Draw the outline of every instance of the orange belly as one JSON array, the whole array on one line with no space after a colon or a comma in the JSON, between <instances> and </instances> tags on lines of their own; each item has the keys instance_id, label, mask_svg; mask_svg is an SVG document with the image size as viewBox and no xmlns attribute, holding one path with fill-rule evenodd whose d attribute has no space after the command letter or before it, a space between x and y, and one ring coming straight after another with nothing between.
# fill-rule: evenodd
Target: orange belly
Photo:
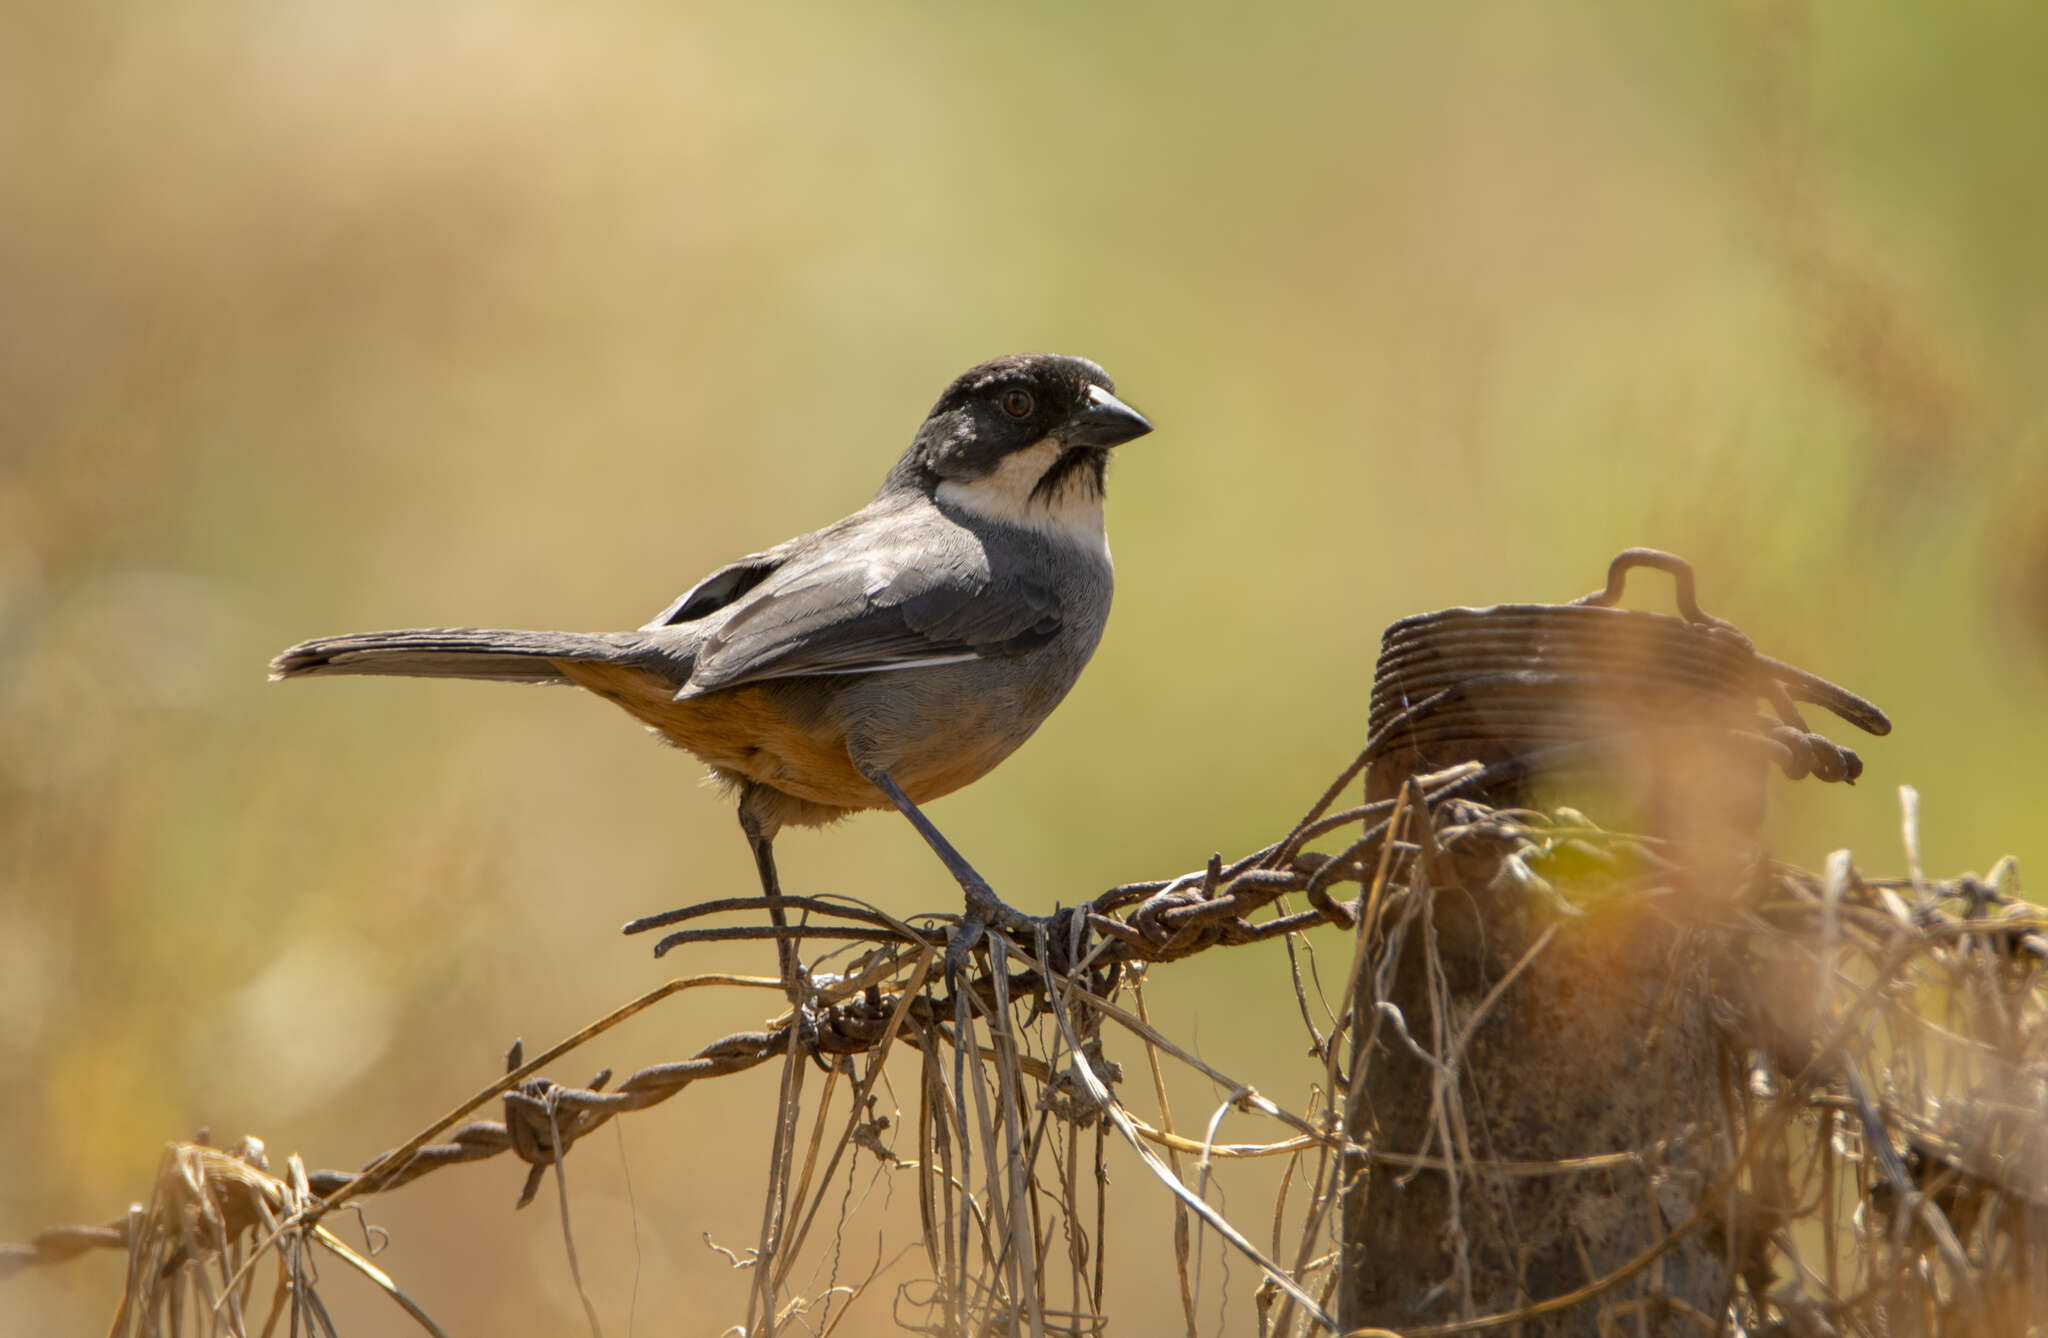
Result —
<instances>
[{"instance_id":1,"label":"orange belly","mask_svg":"<svg viewBox=\"0 0 2048 1338\"><path fill-rule=\"evenodd\" d=\"M570 681L620 706L665 738L691 752L727 778L750 780L831 810L887 809L893 804L857 770L850 752L840 694L858 691L861 679L786 679L743 685L677 701L669 682L626 666L562 660L553 662ZM867 741L867 748L909 798L920 804L973 783L1009 755L1030 731L998 727L1018 714L986 699L949 700L945 710L916 715L917 724ZM810 821L829 821L831 813L818 813Z\"/></svg>"},{"instance_id":2,"label":"orange belly","mask_svg":"<svg viewBox=\"0 0 2048 1338\"><path fill-rule=\"evenodd\" d=\"M679 701L668 682L630 668L600 663L554 661L563 674L578 685L617 704L670 741L690 751L712 767L821 804L850 809L890 807L889 801L853 765L844 731L820 720L803 718L792 707L793 685L787 681L745 685Z\"/></svg>"}]
</instances>

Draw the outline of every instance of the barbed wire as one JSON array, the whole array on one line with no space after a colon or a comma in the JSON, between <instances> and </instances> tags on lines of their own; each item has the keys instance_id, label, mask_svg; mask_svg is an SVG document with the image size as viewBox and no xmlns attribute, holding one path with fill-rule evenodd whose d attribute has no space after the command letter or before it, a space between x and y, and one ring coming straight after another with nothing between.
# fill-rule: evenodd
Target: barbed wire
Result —
<instances>
[{"instance_id":1,"label":"barbed wire","mask_svg":"<svg viewBox=\"0 0 2048 1338\"><path fill-rule=\"evenodd\" d=\"M511 1153L527 1165L521 1206L575 1143L614 1117L663 1103L692 1084L779 1061L785 1065L785 1121L805 1064L816 1063L836 1082L844 1060L872 1056L868 1085L896 1040L922 1053L928 1088L921 1137L949 1125L958 1141L921 1147L919 1161L966 1195L967 1090L937 1070L941 1050L998 1057L995 1092L1023 1112L1013 1085L1026 1076L1040 1088L1035 1108L1079 1128L1112 1124L1142 1153L1320 1158L1305 1183L1328 1186L1344 1158L1501 1176L1573 1175L1619 1163L1596 1157L1512 1165L1345 1142L1327 1102L1352 1082L1340 1069L1335 1034L1318 1034L1303 995L1303 1019L1329 1074L1322 1105L1297 1116L1184 1051L1111 1001L1118 979L1146 966L1326 925L1360 933L1361 953L1333 1015L1350 1017L1366 931L1427 904L1425 867L1473 871L1578 914L1542 871L1561 862L1604 871L1611 893L1654 899L1680 882L1687 854L1668 841L1604 831L1575 810L1493 809L1460 795L1549 758L1460 767L1410 783L1395 800L1334 808L1374 752L1369 744L1284 838L1227 864L1219 855L1180 877L1123 885L1046 919L1029 937L991 935L987 968L944 993L926 987L951 922L942 915L904 921L839 897L727 898L641 919L632 932L667 929L656 955L693 944L786 937L836 946L814 964L801 1005L764 1029L731 1033L683 1059L646 1066L614 1085L609 1070L573 1087L539 1072L616 1023L683 990L714 986L782 990L780 978L707 972L670 981L529 1060L515 1042L500 1075L451 1112L361 1169L270 1176L257 1151L202 1157L180 1144L177 1173L195 1184L242 1160L224 1190L189 1191L219 1222L203 1236L165 1241L162 1215L137 1209L102 1225L56 1228L0 1251L0 1278L100 1249L155 1249L160 1270L257 1222L268 1241L320 1234L319 1219L355 1198L405 1185L439 1169ZM1987 1120L1991 1134L1961 1134L1938 1102L1873 1092L1856 1067L1874 1046L1857 1028L1880 1014L1901 1030L1927 1024L1897 993L1913 960L1967 984L1991 969L2027 1002L1978 1019L2018 1055L2044 1049L2039 983L2048 953L2048 921L2020 897L2012 868L1937 882L1922 875L1909 816L1909 878L1865 880L1842 858L1820 875L1766 861L1755 867L1755 894L1697 910L1756 953L1758 972L1781 969L1778 952L1860 952L1867 969L1852 982L1835 957L1821 957L1847 1003L1810 1014L1771 1009L1767 992L1739 983L1716 992L1730 1033L1762 1057L1745 1070L1748 1134L1723 1188L1640 1257L1562 1298L1415 1332L1465 1334L1608 1296L1690 1232L1718 1231L1736 1259L1799 1257L1785 1223L1814 1152L1788 1153L1783 1135L1796 1116L1811 1113L1861 1130L1867 1153L1848 1157L1862 1200L1888 1220L1918 1220L1951 1274L1963 1278L1991 1246L1948 1224L1949 1205L2000 1199L2038 1214L2048 1197L2027 1171L2041 1130ZM1140 1036L1154 1065L1166 1053L1291 1130L1286 1139L1231 1149L1138 1119L1113 1092L1122 1074L1102 1056L1097 1026L1110 1018ZM1153 1167L1163 1184L1264 1271L1261 1313L1274 1333L1291 1331L1289 1315L1327 1329L1335 1266L1314 1244L1328 1233L1327 1195L1309 1213L1292 1263L1261 1254L1185 1184L1176 1164ZM966 1271L970 1223L1000 1221L1004 1190L991 1180L973 1210L930 1210L926 1245L947 1294L1043 1304L1026 1283L998 1279L1022 1244L983 1239L979 1282ZM1877 1283L1817 1298L1772 1287L1775 1266L1754 1266L1746 1280L1756 1313L1846 1315L1884 1303ZM1050 1057L1025 1054L1009 1019L1020 1004L1059 1024ZM760 1303L772 1308L793 1248L763 1229ZM776 1198L800 1202L813 1179L807 1162L792 1194L794 1129L778 1130ZM1101 1309L1101 1251L1090 1303L1076 1245L1076 1333ZM763 914L773 906L800 923L698 926L708 914ZM1688 1134L1617 1156L1640 1169L1664 1164ZM851 1122L836 1147L881 1147L872 1120ZM1361 833L1333 853L1306 847L1345 828ZM1071 1189L1059 1204L1070 1221L1081 1216ZM958 1223L958 1240L933 1233L937 1221ZM1424 1042L1401 1031L1404 1042L1440 1064ZM817 968L844 952L853 954L836 973ZM978 1023L989 1044L962 1043ZM470 1118L495 1102L499 1119Z\"/></svg>"},{"instance_id":2,"label":"barbed wire","mask_svg":"<svg viewBox=\"0 0 2048 1338\"><path fill-rule=\"evenodd\" d=\"M782 989L777 978L708 974L674 980L599 1020L529 1062L516 1041L506 1056L506 1075L410 1140L374 1159L359 1171L320 1170L307 1174L308 1187L331 1208L355 1196L397 1189L439 1169L513 1153L530 1167L518 1204L530 1203L544 1174L572 1145L613 1117L659 1105L700 1080L736 1074L786 1056L793 1042L817 1056L859 1055L880 1045L892 1010L875 985L899 972L903 960L887 953L844 979L815 980L807 1009L766 1030L733 1032L683 1059L643 1067L613 1087L607 1070L579 1088L538 1076L538 1070L584 1041L682 989L719 984ZM1374 803L1327 816L1325 811L1363 765L1363 753L1289 836L1225 867L1218 856L1198 873L1113 888L1081 907L1087 928L1110 938L1096 953L1100 967L1179 959L1214 947L1260 942L1322 920L1349 925L1351 910L1324 895L1339 862L1299 851L1305 842L1392 806ZM686 944L778 938L863 942L914 953L946 944L945 928L917 928L870 907L826 897L782 897L781 909L827 921L779 927L768 923L683 930L664 937L653 949L657 957ZM131 1212L105 1223L44 1229L23 1244L0 1245L0 1281L32 1266L62 1263L95 1249L128 1249L137 1215ZM713 914L768 910L771 899L755 896L718 899L634 922L627 931L636 933ZM1247 918L1290 892L1308 892L1312 887L1321 907L1256 925ZM1013 996L1044 990L1045 980L1027 966L1004 984ZM468 1121L437 1141L457 1120L493 1100L501 1103L501 1119ZM931 1026L945 1006L922 999L913 1005L915 1022ZM1439 782L1443 789L1478 770L1466 766ZM987 997L994 988L983 978L976 988ZM948 916L917 917L944 924Z\"/></svg>"},{"instance_id":3,"label":"barbed wire","mask_svg":"<svg viewBox=\"0 0 2048 1338\"><path fill-rule=\"evenodd\" d=\"M781 990L777 977L709 973L674 979L581 1030L530 1062L517 1041L506 1054L506 1074L448 1116L356 1171L322 1170L306 1174L320 1212L360 1195L391 1191L438 1170L513 1153L530 1168L517 1203L530 1203L541 1178L575 1143L613 1117L661 1105L697 1081L736 1074L787 1057L793 1045L820 1058L868 1054L880 1047L899 1008L877 985L900 975L910 957L945 946L946 929L913 927L871 908L823 897L783 897L782 908L846 924L751 925L682 931L661 940L657 956L682 945L779 937L872 942L896 950L869 956L844 977L814 977L811 1006L771 1028L727 1034L684 1059L648 1065L612 1087L607 1069L579 1088L537 1076L536 1070L627 1018L683 990L715 984ZM1353 928L1361 902L1328 898L1331 884L1359 881L1380 852L1390 801L1309 815L1285 838L1227 865L1215 856L1202 871L1110 889L1078 909L1094 945L1086 960L1097 972L1182 959L1213 948L1263 942L1320 923ZM1860 879L1830 913L1869 927L1908 926L1964 951L1972 940L1998 953L2048 961L2048 926L2037 907L2008 891L2009 865L1985 878L1972 875L1944 882ZM1437 840L1449 848L1505 847L1538 835L1553 848L1616 865L1623 854L1654 877L1674 864L1662 841L1603 831L1569 808L1548 814L1471 806L1438 827ZM133 1211L104 1223L48 1228L20 1245L0 1245L0 1281L27 1267L65 1262L93 1250L128 1248L135 1218ZM1752 913L1778 928L1812 930L1825 896L1827 877L1773 863L1768 875L1793 895L1759 904ZM1998 1176L1923 1127L1913 1129L1916 1156L1984 1179ZM768 909L767 898L737 896L635 921L635 933L716 913ZM945 1000L918 996L898 1025L899 1040L945 1025L951 1010ZM1465 766L1425 779L1427 803L1440 806L1458 790L1499 770ZM1299 849L1329 831L1378 816L1367 835L1334 856ZM1003 991L1014 999L1046 991L1047 977L1028 963L1006 977ZM1256 922L1248 917L1290 894L1320 895L1318 907ZM456 1120L494 1099L501 1103L502 1119L468 1121L435 1142ZM997 990L984 976L973 987L985 1004ZM1052 928L1073 926L1075 911L1049 917ZM1532 887L1543 881L1524 869L1519 877Z\"/></svg>"}]
</instances>

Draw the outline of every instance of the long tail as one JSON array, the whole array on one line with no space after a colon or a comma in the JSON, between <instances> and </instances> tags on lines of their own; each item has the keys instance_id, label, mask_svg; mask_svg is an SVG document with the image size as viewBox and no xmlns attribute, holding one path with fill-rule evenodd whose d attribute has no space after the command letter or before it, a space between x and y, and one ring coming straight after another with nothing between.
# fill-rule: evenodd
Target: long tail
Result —
<instances>
[{"instance_id":1,"label":"long tail","mask_svg":"<svg viewBox=\"0 0 2048 1338\"><path fill-rule=\"evenodd\" d=\"M643 637L635 634L598 635L545 631L470 629L409 629L310 640L284 651L271 662L273 680L323 674L394 675L559 684L569 683L553 661L637 662L645 657L648 648Z\"/></svg>"}]
</instances>

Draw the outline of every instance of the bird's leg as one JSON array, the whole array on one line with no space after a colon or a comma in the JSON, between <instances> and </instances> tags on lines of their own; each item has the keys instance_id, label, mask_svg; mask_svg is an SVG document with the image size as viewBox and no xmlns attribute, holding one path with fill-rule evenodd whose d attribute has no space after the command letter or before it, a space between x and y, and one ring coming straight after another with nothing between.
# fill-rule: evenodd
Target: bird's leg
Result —
<instances>
[{"instance_id":1,"label":"bird's leg","mask_svg":"<svg viewBox=\"0 0 2048 1338\"><path fill-rule=\"evenodd\" d=\"M994 925L1007 929L1028 930L1034 921L1007 905L886 773L879 768L866 772L867 777L904 814L958 882L966 899L961 927L948 942L945 964L949 981L954 978L987 927Z\"/></svg>"},{"instance_id":2,"label":"bird's leg","mask_svg":"<svg viewBox=\"0 0 2048 1338\"><path fill-rule=\"evenodd\" d=\"M769 898L769 910L773 924L779 929L787 926L786 912L779 903L782 896L772 846L780 824L760 813L756 786L749 784L743 788L739 808L739 819L752 851L764 897ZM786 994L792 1004L801 1005L799 944L794 937L778 936L776 943L779 968Z\"/></svg>"}]
</instances>

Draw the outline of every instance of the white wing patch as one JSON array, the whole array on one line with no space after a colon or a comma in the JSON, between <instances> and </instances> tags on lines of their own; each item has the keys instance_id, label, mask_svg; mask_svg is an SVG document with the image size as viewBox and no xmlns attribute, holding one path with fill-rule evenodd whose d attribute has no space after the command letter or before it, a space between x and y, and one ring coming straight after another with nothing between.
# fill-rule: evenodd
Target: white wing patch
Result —
<instances>
[{"instance_id":1,"label":"white wing patch","mask_svg":"<svg viewBox=\"0 0 2048 1338\"><path fill-rule=\"evenodd\" d=\"M806 671L804 676L853 676L909 669L927 668L967 662L982 658L973 651L920 657L906 657L872 662L853 667Z\"/></svg>"}]
</instances>

